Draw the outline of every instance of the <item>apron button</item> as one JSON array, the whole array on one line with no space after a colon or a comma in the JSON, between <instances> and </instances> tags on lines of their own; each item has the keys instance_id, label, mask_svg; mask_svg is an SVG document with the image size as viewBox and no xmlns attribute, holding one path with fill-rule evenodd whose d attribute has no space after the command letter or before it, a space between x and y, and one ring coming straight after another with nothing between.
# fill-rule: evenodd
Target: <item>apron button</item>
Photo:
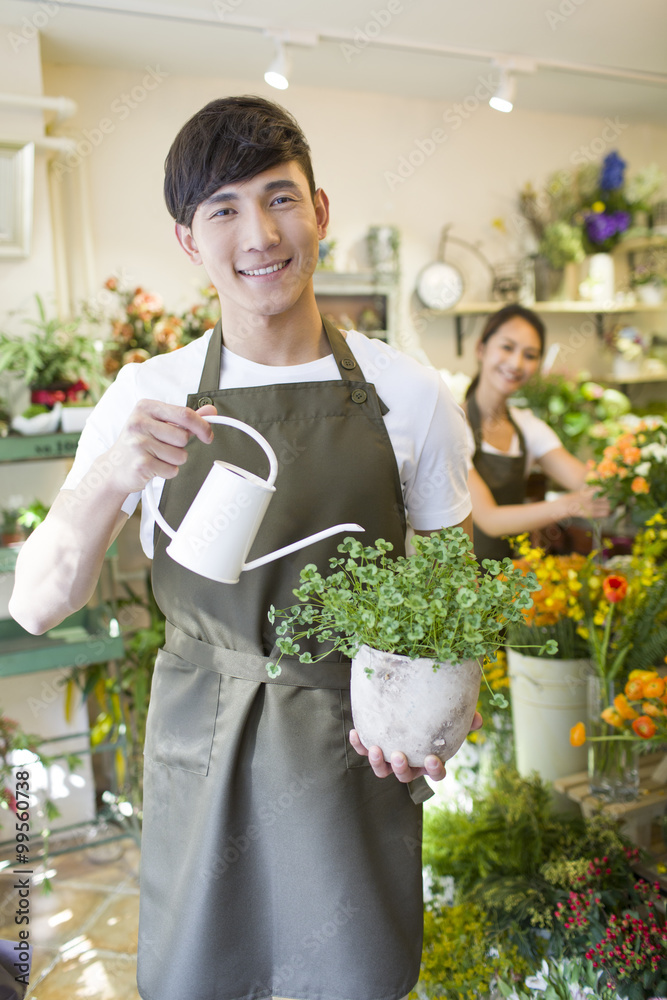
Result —
<instances>
[{"instance_id":1,"label":"apron button","mask_svg":"<svg viewBox=\"0 0 667 1000\"><path fill-rule=\"evenodd\" d=\"M346 357L341 360L341 364L344 369L350 370L356 367L356 363L354 359Z\"/></svg>"},{"instance_id":2,"label":"apron button","mask_svg":"<svg viewBox=\"0 0 667 1000\"><path fill-rule=\"evenodd\" d=\"M362 389L356 389L352 392L351 397L352 401L359 404L364 403L367 399L367 393Z\"/></svg>"},{"instance_id":3,"label":"apron button","mask_svg":"<svg viewBox=\"0 0 667 1000\"><path fill-rule=\"evenodd\" d=\"M211 397L207 396L203 396L198 399L198 408L208 405L213 403Z\"/></svg>"}]
</instances>

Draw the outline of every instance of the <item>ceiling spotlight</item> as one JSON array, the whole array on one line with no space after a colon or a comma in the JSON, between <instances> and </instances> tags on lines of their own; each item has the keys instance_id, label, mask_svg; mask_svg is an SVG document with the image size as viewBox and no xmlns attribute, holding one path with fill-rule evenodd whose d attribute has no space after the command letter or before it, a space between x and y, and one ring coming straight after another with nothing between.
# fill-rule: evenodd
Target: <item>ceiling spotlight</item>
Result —
<instances>
[{"instance_id":1,"label":"ceiling spotlight","mask_svg":"<svg viewBox=\"0 0 667 1000\"><path fill-rule=\"evenodd\" d=\"M291 71L291 60L287 52L286 47L281 40L276 39L276 55L264 75L265 82L276 89L283 90L287 89L289 85L289 75Z\"/></svg>"},{"instance_id":2,"label":"ceiling spotlight","mask_svg":"<svg viewBox=\"0 0 667 1000\"><path fill-rule=\"evenodd\" d=\"M512 111L516 88L516 81L514 76L504 67L500 67L500 78L495 92L489 101L489 105L494 109L503 112L508 113Z\"/></svg>"}]
</instances>

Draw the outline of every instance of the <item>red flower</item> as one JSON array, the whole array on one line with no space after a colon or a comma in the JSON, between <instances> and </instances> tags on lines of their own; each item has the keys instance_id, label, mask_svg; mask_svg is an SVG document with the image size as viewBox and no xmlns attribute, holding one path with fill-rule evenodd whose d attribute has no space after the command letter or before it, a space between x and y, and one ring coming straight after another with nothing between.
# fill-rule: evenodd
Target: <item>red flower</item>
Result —
<instances>
[{"instance_id":1,"label":"red flower","mask_svg":"<svg viewBox=\"0 0 667 1000\"><path fill-rule=\"evenodd\" d=\"M626 595L628 587L628 583L625 577L618 575L611 575L604 579L603 584L604 595L610 603L619 603Z\"/></svg>"},{"instance_id":2,"label":"red flower","mask_svg":"<svg viewBox=\"0 0 667 1000\"><path fill-rule=\"evenodd\" d=\"M632 729L637 735L644 739L649 739L656 733L656 725L650 717L646 715L642 715L632 721Z\"/></svg>"}]
</instances>

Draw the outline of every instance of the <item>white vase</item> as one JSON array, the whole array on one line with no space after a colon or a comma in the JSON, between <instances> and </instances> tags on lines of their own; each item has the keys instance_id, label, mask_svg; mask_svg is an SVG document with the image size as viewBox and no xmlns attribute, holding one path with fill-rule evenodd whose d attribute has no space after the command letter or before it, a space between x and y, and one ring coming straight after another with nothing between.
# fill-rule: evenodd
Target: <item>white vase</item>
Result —
<instances>
[{"instance_id":1,"label":"white vase","mask_svg":"<svg viewBox=\"0 0 667 1000\"><path fill-rule=\"evenodd\" d=\"M476 659L459 664L443 663L439 665L427 658L415 659L362 646L352 661L351 680L351 703L353 723L365 747L376 745L381 748L387 761L395 750L405 753L411 766L423 766L425 757L433 753L445 762L458 751L470 729L479 694L481 671Z\"/></svg>"},{"instance_id":2,"label":"white vase","mask_svg":"<svg viewBox=\"0 0 667 1000\"><path fill-rule=\"evenodd\" d=\"M642 285L636 286L636 293L641 303L654 306L660 305L663 301L664 297L664 287L662 283L658 282L649 282Z\"/></svg>"},{"instance_id":3,"label":"white vase","mask_svg":"<svg viewBox=\"0 0 667 1000\"><path fill-rule=\"evenodd\" d=\"M612 362L612 371L614 376L620 379L636 377L641 374L643 361L641 357L636 359L630 359L626 358L621 355L614 355Z\"/></svg>"},{"instance_id":4,"label":"white vase","mask_svg":"<svg viewBox=\"0 0 667 1000\"><path fill-rule=\"evenodd\" d=\"M590 301L597 303L613 303L615 291L615 273L613 257L608 253L596 253L589 258L588 279L590 294Z\"/></svg>"},{"instance_id":5,"label":"white vase","mask_svg":"<svg viewBox=\"0 0 667 1000\"><path fill-rule=\"evenodd\" d=\"M524 777L536 770L544 781L550 781L587 769L587 749L571 747L569 739L570 730L576 723L585 721L587 714L587 679L593 669L589 659L568 660L527 656L508 647L508 664L517 771Z\"/></svg>"}]
</instances>

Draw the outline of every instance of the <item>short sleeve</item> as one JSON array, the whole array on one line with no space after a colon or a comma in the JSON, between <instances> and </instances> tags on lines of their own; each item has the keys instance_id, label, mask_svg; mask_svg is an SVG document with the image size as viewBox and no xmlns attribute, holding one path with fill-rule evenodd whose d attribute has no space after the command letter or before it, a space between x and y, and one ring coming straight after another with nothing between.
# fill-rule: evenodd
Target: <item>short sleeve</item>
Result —
<instances>
[{"instance_id":1,"label":"short sleeve","mask_svg":"<svg viewBox=\"0 0 667 1000\"><path fill-rule=\"evenodd\" d=\"M406 505L410 523L415 530L435 530L461 523L471 512L472 508L467 482L469 451L465 415L442 379L438 379L438 388L435 404L418 460L415 476L406 493Z\"/></svg>"},{"instance_id":2,"label":"short sleeve","mask_svg":"<svg viewBox=\"0 0 667 1000\"><path fill-rule=\"evenodd\" d=\"M75 490L90 468L94 461L107 452L112 446L120 434L136 402L136 372L139 364L130 364L121 368L115 380L106 391L86 422L80 437L73 465L60 489L67 490ZM138 492L128 495L122 506L122 510L129 515L133 513L142 494Z\"/></svg>"}]
</instances>

